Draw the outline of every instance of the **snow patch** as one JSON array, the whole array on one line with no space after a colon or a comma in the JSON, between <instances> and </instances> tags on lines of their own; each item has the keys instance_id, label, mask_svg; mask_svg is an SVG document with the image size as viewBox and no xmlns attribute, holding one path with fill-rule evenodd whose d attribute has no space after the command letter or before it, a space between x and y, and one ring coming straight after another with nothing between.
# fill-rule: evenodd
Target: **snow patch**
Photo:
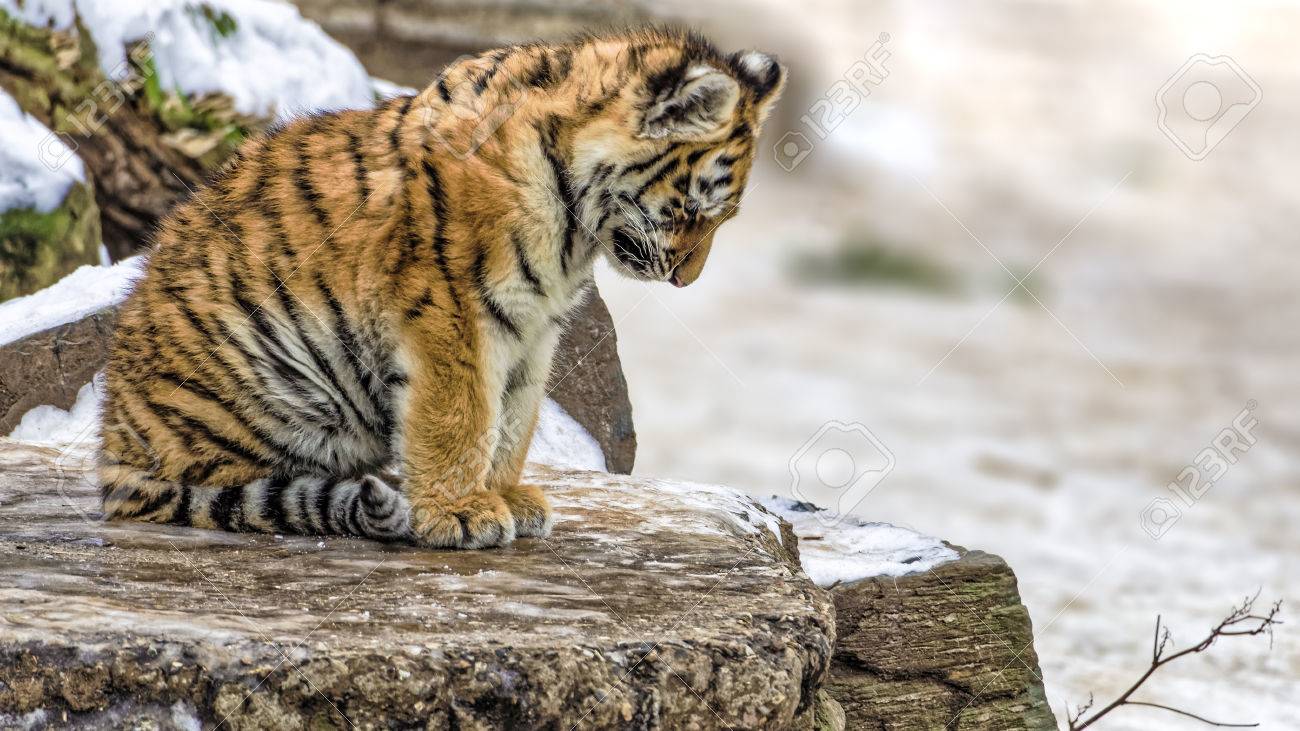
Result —
<instances>
[{"instance_id":1,"label":"snow patch","mask_svg":"<svg viewBox=\"0 0 1300 731\"><path fill-rule=\"evenodd\" d=\"M402 85L383 79L376 77L372 77L371 82L372 90L377 99L381 100L385 100L399 96L412 96L418 94L419 90L412 87Z\"/></svg>"},{"instance_id":2,"label":"snow patch","mask_svg":"<svg viewBox=\"0 0 1300 731\"><path fill-rule=\"evenodd\" d=\"M860 580L876 576L896 576L927 571L936 566L959 558L958 553L937 539L908 529L883 523L866 522L849 515L838 516L806 503L773 496L759 501L764 507L788 521L799 538L799 550L804 570L815 583L823 587Z\"/></svg>"},{"instance_id":3,"label":"snow patch","mask_svg":"<svg viewBox=\"0 0 1300 731\"><path fill-rule=\"evenodd\" d=\"M233 99L236 109L245 114L286 119L309 113L350 108L370 108L375 103L370 78L354 55L323 32L316 24L303 18L292 4L267 0L0 0L0 9L32 25L67 30L79 15L98 46L100 66L108 77L121 80L131 72L125 58L128 45L148 38L162 89L178 88L187 94L225 93Z\"/></svg>"},{"instance_id":4,"label":"snow patch","mask_svg":"<svg viewBox=\"0 0 1300 731\"><path fill-rule=\"evenodd\" d=\"M15 100L0 88L0 140L5 141L0 146L0 213L14 209L32 209L46 214L56 208L63 202L72 184L85 181L84 165L61 140L35 119L23 112ZM1 5L9 0L0 0Z\"/></svg>"},{"instance_id":5,"label":"snow patch","mask_svg":"<svg viewBox=\"0 0 1300 731\"><path fill-rule=\"evenodd\" d=\"M82 266L50 286L35 293L0 303L0 345L7 344L32 334L75 321L106 307L120 303L129 294L132 284L142 272L145 261L143 256L136 256L111 266ZM0 149L0 161L4 150Z\"/></svg>"},{"instance_id":6,"label":"snow patch","mask_svg":"<svg viewBox=\"0 0 1300 731\"><path fill-rule=\"evenodd\" d=\"M63 445L81 442L85 439L94 440L98 439L98 419L102 388L98 388L96 381L82 386L72 407L68 410L49 405L41 405L28 410L8 437L15 440L46 445Z\"/></svg>"},{"instance_id":7,"label":"snow patch","mask_svg":"<svg viewBox=\"0 0 1300 731\"><path fill-rule=\"evenodd\" d=\"M607 469L604 456L599 444L584 428L555 402L547 397L542 404L537 427L527 454L527 461L562 468L605 472Z\"/></svg>"}]
</instances>

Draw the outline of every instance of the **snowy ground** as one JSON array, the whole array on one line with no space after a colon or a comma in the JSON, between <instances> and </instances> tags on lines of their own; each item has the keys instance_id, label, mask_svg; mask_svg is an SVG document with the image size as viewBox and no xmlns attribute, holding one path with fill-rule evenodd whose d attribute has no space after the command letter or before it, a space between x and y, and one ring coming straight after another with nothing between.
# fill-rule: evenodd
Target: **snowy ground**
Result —
<instances>
[{"instance_id":1,"label":"snowy ground","mask_svg":"<svg viewBox=\"0 0 1300 731\"><path fill-rule=\"evenodd\" d=\"M856 513L1001 554L1018 572L1053 708L1117 694L1145 668L1154 618L1162 612L1176 642L1195 642L1247 593L1286 600L1289 617L1300 607L1300 432L1296 370L1300 341L1293 211L1300 208L1294 127L1299 114L1292 47L1300 12L1255 4L1057 3L810 2L792 27L774 2L724 3L720 32L780 51L801 76L768 141L799 125L798 116L885 31L891 34L888 79L791 175L766 160L738 219L721 229L704 276L689 289L649 288L601 272L636 410L639 473L743 486L757 494L792 494L791 462L830 421L862 425L891 452L894 468L870 491ZM1263 729L1293 729L1300 718L1300 637L1288 623L1274 639L1237 639L1163 670L1144 695L1226 721L1258 721ZM1231 54L1262 87L1264 101L1201 163L1185 158L1156 125L1155 91L1197 52ZM789 256L820 248L850 229L867 241L921 254L959 273L960 291L947 295L876 285L848 289L797 285L789 275ZM1190 507L1165 487L1251 404L1257 442ZM1101 726L1110 729L1195 729L1203 726L1158 710L1124 709ZM1043 305L1021 291L1003 299L1014 282L993 257L1021 276L1046 256L1027 283ZM877 469L888 462L868 452L857 456Z\"/></svg>"}]
</instances>

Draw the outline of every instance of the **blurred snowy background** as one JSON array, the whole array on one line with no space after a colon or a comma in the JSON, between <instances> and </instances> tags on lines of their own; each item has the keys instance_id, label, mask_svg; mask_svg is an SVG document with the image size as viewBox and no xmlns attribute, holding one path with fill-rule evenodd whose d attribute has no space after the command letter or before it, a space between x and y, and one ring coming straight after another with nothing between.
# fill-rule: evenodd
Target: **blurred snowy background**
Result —
<instances>
[{"instance_id":1,"label":"blurred snowy background","mask_svg":"<svg viewBox=\"0 0 1300 731\"><path fill-rule=\"evenodd\" d=\"M1145 667L1154 617L1162 613L1177 642L1194 642L1245 595L1300 601L1300 384L1300 314L1294 212L1300 210L1297 63L1300 6L1283 3L1009 1L990 3L817 0L796 5L775 0L533 3L511 26L457 34L437 20L485 3L391 2L394 44L366 40L372 3L302 0L302 9L360 52L367 68L286 5L248 0L201 3L222 41L196 36L192 2L78 2L93 26L104 71L120 68L127 44L151 31L159 89L228 93L236 108L220 119L366 104L389 88L366 73L409 85L433 77L438 63L494 37L560 36L584 16L593 24L664 16L697 25L728 48L757 47L779 53L793 72L785 102L770 124L742 215L722 229L701 282L674 292L598 274L616 325L639 437L637 473L733 485L753 492L809 498L1004 556L1020 578L1052 707L1115 696ZM1300 643L1285 626L1274 640L1239 640L1168 668L1144 692L1147 699L1269 729L1294 729L1300 716ZM0 209L51 210L83 174L74 162L38 183L22 183L43 159L15 154L12 139L41 134L0 94ZM42 24L70 24L72 0L0 0L0 9ZM1198 729L1196 721L1134 707L1107 720L1112 729ZM192 153L236 138L178 138ZM412 6L430 9L418 28Z\"/></svg>"}]
</instances>

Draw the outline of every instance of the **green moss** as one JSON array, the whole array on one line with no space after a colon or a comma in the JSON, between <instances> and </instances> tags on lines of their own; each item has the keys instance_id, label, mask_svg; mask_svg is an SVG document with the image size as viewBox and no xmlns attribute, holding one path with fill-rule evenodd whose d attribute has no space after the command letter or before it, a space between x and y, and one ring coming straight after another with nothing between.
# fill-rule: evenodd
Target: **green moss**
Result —
<instances>
[{"instance_id":1,"label":"green moss","mask_svg":"<svg viewBox=\"0 0 1300 731\"><path fill-rule=\"evenodd\" d=\"M236 19L224 11L218 10L205 2L195 6L190 6L186 9L192 14L205 20L212 28L218 37L225 38L232 36L237 30L238 26Z\"/></svg>"},{"instance_id":2,"label":"green moss","mask_svg":"<svg viewBox=\"0 0 1300 731\"><path fill-rule=\"evenodd\" d=\"M81 265L98 263L101 238L98 211L89 188L82 184L76 184L70 190L62 205L46 214L29 208L0 212L0 300L31 293L53 283Z\"/></svg>"},{"instance_id":3,"label":"green moss","mask_svg":"<svg viewBox=\"0 0 1300 731\"><path fill-rule=\"evenodd\" d=\"M1011 296L1012 300L1020 304L1029 304L1034 302L1034 296L1042 300L1046 294L1046 283L1034 273L1014 264L1008 266L1011 270L1010 274L1003 272L1005 276L1002 286L1003 290L1016 287Z\"/></svg>"},{"instance_id":4,"label":"green moss","mask_svg":"<svg viewBox=\"0 0 1300 731\"><path fill-rule=\"evenodd\" d=\"M792 263L792 271L797 279L807 283L830 284L846 286L886 285L933 292L951 292L958 288L957 276L945 267L918 254L850 236L829 251L804 253L796 257Z\"/></svg>"}]
</instances>

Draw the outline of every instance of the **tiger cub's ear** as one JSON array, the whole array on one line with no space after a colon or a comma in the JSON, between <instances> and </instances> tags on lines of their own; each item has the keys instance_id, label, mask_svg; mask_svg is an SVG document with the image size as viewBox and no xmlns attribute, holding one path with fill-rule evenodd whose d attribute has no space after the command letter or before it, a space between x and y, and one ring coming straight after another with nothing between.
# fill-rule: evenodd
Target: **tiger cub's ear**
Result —
<instances>
[{"instance_id":1,"label":"tiger cub's ear","mask_svg":"<svg viewBox=\"0 0 1300 731\"><path fill-rule=\"evenodd\" d=\"M733 70L754 95L760 123L765 120L779 98L786 82L787 74L785 67L773 55L754 50L736 52L729 59Z\"/></svg>"},{"instance_id":2,"label":"tiger cub's ear","mask_svg":"<svg viewBox=\"0 0 1300 731\"><path fill-rule=\"evenodd\" d=\"M739 100L740 90L737 81L729 75L709 65L697 65L686 68L680 84L675 84L667 94L652 101L645 111L639 137L653 139L693 140L707 137L716 132L729 122Z\"/></svg>"}]
</instances>

